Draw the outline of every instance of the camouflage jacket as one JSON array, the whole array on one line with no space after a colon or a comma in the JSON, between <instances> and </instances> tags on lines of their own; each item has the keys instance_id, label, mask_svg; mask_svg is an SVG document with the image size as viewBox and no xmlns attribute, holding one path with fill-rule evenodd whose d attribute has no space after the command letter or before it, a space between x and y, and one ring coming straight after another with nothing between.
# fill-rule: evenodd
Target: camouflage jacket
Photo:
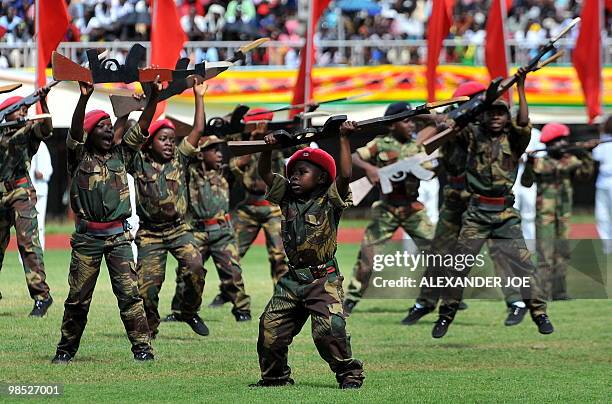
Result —
<instances>
[{"instance_id":1,"label":"camouflage jacket","mask_svg":"<svg viewBox=\"0 0 612 404\"><path fill-rule=\"evenodd\" d=\"M41 141L45 138L42 131L43 123L38 122L29 127L24 127L17 130L10 134L6 134L0 137L0 181L10 181L25 177L31 182L28 174L29 166L31 159L37 152Z\"/></svg>"},{"instance_id":2,"label":"camouflage jacket","mask_svg":"<svg viewBox=\"0 0 612 404\"><path fill-rule=\"evenodd\" d=\"M103 156L97 155L89 151L84 144L87 137L87 132L83 137L83 142L77 142L68 135L67 140L67 154L68 172L72 179L70 193L72 209L79 218L91 221L108 222L120 219L127 219L131 213L127 173L126 168L131 165L139 149L146 139L145 135L141 131L137 123L126 132L120 144L113 146L107 154Z\"/></svg>"},{"instance_id":3,"label":"camouflage jacket","mask_svg":"<svg viewBox=\"0 0 612 404\"><path fill-rule=\"evenodd\" d=\"M393 136L389 134L377 137L356 151L360 158L365 161L380 168L396 162L399 160L413 156L424 151L423 147L416 144L415 140L408 140L402 143ZM400 182L392 182L393 188L392 193L383 197L388 197L405 196L407 202L415 201L418 197L419 179L412 175L408 175L404 181ZM431 169L434 167L434 163L429 161L422 164L424 168Z\"/></svg>"},{"instance_id":4,"label":"camouflage jacket","mask_svg":"<svg viewBox=\"0 0 612 404\"><path fill-rule=\"evenodd\" d=\"M512 187L517 178L519 160L529 144L531 131L531 123L524 127L520 127L513 121L499 134L495 136L487 132L483 124L477 125L470 124L459 134L456 141L468 154L466 169L466 183L468 192L491 197L500 197L512 194Z\"/></svg>"},{"instance_id":5,"label":"camouflage jacket","mask_svg":"<svg viewBox=\"0 0 612 404\"><path fill-rule=\"evenodd\" d=\"M161 225L169 223L185 218L187 211L187 200L186 171L191 157L195 154L196 149L184 138L176 149L173 159L163 164L154 161L147 153L139 152L134 160L129 172L134 176L137 199L136 201L137 211L140 221L146 224Z\"/></svg>"},{"instance_id":6,"label":"camouflage jacket","mask_svg":"<svg viewBox=\"0 0 612 404\"><path fill-rule=\"evenodd\" d=\"M538 193L542 193L544 188L572 188L571 179L576 178L582 180L588 179L594 173L594 162L589 153L587 153L581 158L573 155L565 154L560 159L554 158L549 155L535 158L534 161L526 166L526 171L533 170L538 187Z\"/></svg>"},{"instance_id":7,"label":"camouflage jacket","mask_svg":"<svg viewBox=\"0 0 612 404\"><path fill-rule=\"evenodd\" d=\"M241 181L247 193L247 197L253 199L257 199L264 196L266 192L266 185L262 178L258 175L258 161L262 153L257 153L249 155L249 162L241 167L239 164L240 157L232 159L231 158L229 166L232 173L236 179ZM283 173L285 170L284 155L281 150L274 150L272 153L272 171L274 172Z\"/></svg>"},{"instance_id":8,"label":"camouflage jacket","mask_svg":"<svg viewBox=\"0 0 612 404\"><path fill-rule=\"evenodd\" d=\"M274 174L273 183L266 197L270 202L280 205L283 216L281 230L284 248L290 264L297 268L324 264L334 258L337 247L337 232L341 214L343 210L352 204L352 197L350 191L344 197L338 193L335 182L330 185L328 189L321 191L311 199L306 200L295 197L289 187L289 180L278 174Z\"/></svg>"},{"instance_id":9,"label":"camouflage jacket","mask_svg":"<svg viewBox=\"0 0 612 404\"><path fill-rule=\"evenodd\" d=\"M229 210L229 186L227 181L220 170L205 170L202 162L198 162L190 164L188 174L189 200L189 210L192 220L223 219L226 214Z\"/></svg>"}]
</instances>

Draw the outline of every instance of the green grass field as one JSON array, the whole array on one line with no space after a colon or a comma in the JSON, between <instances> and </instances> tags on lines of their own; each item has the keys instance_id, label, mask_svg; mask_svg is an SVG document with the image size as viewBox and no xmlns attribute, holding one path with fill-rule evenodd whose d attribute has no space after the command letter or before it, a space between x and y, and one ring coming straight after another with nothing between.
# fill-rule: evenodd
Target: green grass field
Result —
<instances>
[{"instance_id":1,"label":"green grass field","mask_svg":"<svg viewBox=\"0 0 612 404\"><path fill-rule=\"evenodd\" d=\"M469 301L470 309L462 313L443 340L434 340L429 336L434 316L428 316L417 326L407 327L398 324L413 301L388 300L364 301L348 321L354 355L365 362L366 382L360 391L340 391L333 376L311 341L309 323L290 347L290 361L296 386L271 389L249 389L247 385L259 379L256 349L257 321L246 324L236 324L228 307L214 310L204 309L202 315L211 329L210 337L198 337L183 323L161 324L159 337L154 343L156 362L144 364L134 363L105 268L101 272L80 350L74 362L67 366L50 365L58 339L64 300L68 291L67 278L69 252L51 251L46 254L47 273L55 301L46 319L29 319L27 315L31 307L22 271L14 253L9 254L0 274L0 290L4 297L0 302L0 383L64 383L64 394L58 400L74 402L127 401L274 402L285 400L295 402L437 402L451 400L465 402L511 401L516 402L610 402L612 395L612 300L581 300L551 304L549 311L557 331L549 336L540 336L529 318L517 327L504 327L505 310L502 301ZM265 252L262 247L253 247L243 262L247 290L252 297L254 318L259 316L272 291ZM345 273L349 273L357 252L358 245L341 245L337 257ZM174 280L173 263L161 296L161 313L168 313ZM211 265L206 265L209 270L205 295L206 305L216 293L217 277ZM8 401L9 396L0 396L0 402Z\"/></svg>"}]
</instances>

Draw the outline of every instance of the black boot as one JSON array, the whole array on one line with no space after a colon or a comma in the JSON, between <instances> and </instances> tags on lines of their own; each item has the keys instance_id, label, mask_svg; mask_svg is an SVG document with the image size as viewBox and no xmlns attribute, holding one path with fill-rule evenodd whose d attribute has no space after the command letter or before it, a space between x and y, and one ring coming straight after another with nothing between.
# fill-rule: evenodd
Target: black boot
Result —
<instances>
[{"instance_id":1,"label":"black boot","mask_svg":"<svg viewBox=\"0 0 612 404\"><path fill-rule=\"evenodd\" d=\"M237 322L241 322L250 321L252 320L251 314L248 312L233 312L234 316Z\"/></svg>"},{"instance_id":2,"label":"black boot","mask_svg":"<svg viewBox=\"0 0 612 404\"><path fill-rule=\"evenodd\" d=\"M215 297L209 305L208 307L211 308L219 308L223 306L225 304L231 300L225 298L222 294L219 294L215 296Z\"/></svg>"},{"instance_id":3,"label":"black boot","mask_svg":"<svg viewBox=\"0 0 612 404\"><path fill-rule=\"evenodd\" d=\"M362 384L358 382L353 380L348 380L350 381L345 381L340 384L339 387L341 389L360 389L362 386Z\"/></svg>"},{"instance_id":4,"label":"black boot","mask_svg":"<svg viewBox=\"0 0 612 404\"><path fill-rule=\"evenodd\" d=\"M520 307L516 305L512 304L508 309L508 314L506 319L504 323L507 326L512 326L517 325L522 322L523 319L528 310L526 307Z\"/></svg>"},{"instance_id":5,"label":"black boot","mask_svg":"<svg viewBox=\"0 0 612 404\"><path fill-rule=\"evenodd\" d=\"M433 328L432 331L432 337L435 338L442 338L447 332L452 320L448 319L450 318L440 316L435 323Z\"/></svg>"},{"instance_id":6,"label":"black boot","mask_svg":"<svg viewBox=\"0 0 612 404\"><path fill-rule=\"evenodd\" d=\"M401 324L406 325L413 325L417 323L421 318L430 313L435 309L428 307L417 307L416 305L410 308L408 313L406 317L401 321Z\"/></svg>"},{"instance_id":7,"label":"black boot","mask_svg":"<svg viewBox=\"0 0 612 404\"><path fill-rule=\"evenodd\" d=\"M45 316L49 307L52 305L53 301L52 297L50 295L47 299L43 300L35 300L33 308L29 315L31 317L38 317L40 318Z\"/></svg>"},{"instance_id":8,"label":"black boot","mask_svg":"<svg viewBox=\"0 0 612 404\"><path fill-rule=\"evenodd\" d=\"M546 314L541 314L534 318L533 317L533 321L537 324L538 330L541 334L550 334L554 332L554 328L550 320Z\"/></svg>"},{"instance_id":9,"label":"black boot","mask_svg":"<svg viewBox=\"0 0 612 404\"><path fill-rule=\"evenodd\" d=\"M343 304L344 311L346 315L350 315L357 304L358 302L354 300L348 299L346 299Z\"/></svg>"},{"instance_id":10,"label":"black boot","mask_svg":"<svg viewBox=\"0 0 612 404\"><path fill-rule=\"evenodd\" d=\"M182 317L181 319L189 325L196 334L203 336L209 335L209 329L199 315L196 314L190 317Z\"/></svg>"},{"instance_id":11,"label":"black boot","mask_svg":"<svg viewBox=\"0 0 612 404\"><path fill-rule=\"evenodd\" d=\"M290 378L283 380L266 380L262 379L260 380L256 383L250 384L249 387L275 387L290 386L295 384L294 380Z\"/></svg>"},{"instance_id":12,"label":"black boot","mask_svg":"<svg viewBox=\"0 0 612 404\"><path fill-rule=\"evenodd\" d=\"M139 352L134 354L134 360L138 362L153 361L154 359L154 354L151 352Z\"/></svg>"},{"instance_id":13,"label":"black boot","mask_svg":"<svg viewBox=\"0 0 612 404\"><path fill-rule=\"evenodd\" d=\"M54 357L51 362L53 364L67 364L71 362L73 358L70 354L66 353L57 353Z\"/></svg>"},{"instance_id":14,"label":"black boot","mask_svg":"<svg viewBox=\"0 0 612 404\"><path fill-rule=\"evenodd\" d=\"M173 313L172 313L168 315L161 320L163 322L176 322L181 320L178 320L176 315Z\"/></svg>"}]
</instances>

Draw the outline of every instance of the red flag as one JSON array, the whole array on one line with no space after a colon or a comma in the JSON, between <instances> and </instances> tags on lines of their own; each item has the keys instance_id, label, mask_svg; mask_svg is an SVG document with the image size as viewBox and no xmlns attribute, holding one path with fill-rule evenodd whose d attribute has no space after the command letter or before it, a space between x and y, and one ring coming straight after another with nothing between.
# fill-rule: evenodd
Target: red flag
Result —
<instances>
[{"instance_id":1,"label":"red flag","mask_svg":"<svg viewBox=\"0 0 612 404\"><path fill-rule=\"evenodd\" d=\"M584 0L582 9L579 35L575 45L572 62L582 85L582 88L586 103L589 119L589 123L592 123L595 117L602 114L601 98L602 85L601 22L602 8L599 0Z\"/></svg>"},{"instance_id":2,"label":"red flag","mask_svg":"<svg viewBox=\"0 0 612 404\"><path fill-rule=\"evenodd\" d=\"M44 87L46 84L46 68L51 59L52 52L56 49L66 32L69 24L69 19L66 5L64 0L37 0L37 5L38 9L36 26L37 44L37 54L36 88Z\"/></svg>"},{"instance_id":3,"label":"red flag","mask_svg":"<svg viewBox=\"0 0 612 404\"><path fill-rule=\"evenodd\" d=\"M436 70L439 59L439 55L443 41L449 33L452 22L452 12L454 0L433 0L432 13L428 22L427 31L427 68L426 73L427 85L428 101L435 101Z\"/></svg>"},{"instance_id":4,"label":"red flag","mask_svg":"<svg viewBox=\"0 0 612 404\"><path fill-rule=\"evenodd\" d=\"M174 0L152 0L151 43L151 64L163 68L174 68L187 37L181 25L176 5ZM162 102L158 104L155 115L155 119L165 112L166 102Z\"/></svg>"},{"instance_id":5,"label":"red flag","mask_svg":"<svg viewBox=\"0 0 612 404\"><path fill-rule=\"evenodd\" d=\"M486 26L485 60L491 81L498 77L506 78L508 75L505 38L505 32L504 25L507 12L513 0L493 0L487 19ZM506 100L510 102L510 94L508 91L505 95ZM501 7L503 2L504 8Z\"/></svg>"},{"instance_id":6,"label":"red flag","mask_svg":"<svg viewBox=\"0 0 612 404\"><path fill-rule=\"evenodd\" d=\"M331 0L314 0L310 2L311 11L310 28L308 32L310 35L306 39L306 43L300 54L300 66L293 94L292 105L300 104L308 102L313 99L312 68L315 62L314 35L318 22L323 12L327 7ZM289 116L292 117L301 111L298 108L290 111ZM309 100L305 100L306 94L306 79L308 76L308 88ZM308 57L311 63L306 63ZM310 41L310 47L308 45Z\"/></svg>"}]
</instances>

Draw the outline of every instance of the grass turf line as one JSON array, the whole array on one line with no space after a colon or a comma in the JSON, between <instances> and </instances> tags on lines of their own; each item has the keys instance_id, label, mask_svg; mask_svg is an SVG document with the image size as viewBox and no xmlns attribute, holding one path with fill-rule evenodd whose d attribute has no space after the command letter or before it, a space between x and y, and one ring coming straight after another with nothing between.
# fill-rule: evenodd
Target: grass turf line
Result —
<instances>
[{"instance_id":1,"label":"grass turf line","mask_svg":"<svg viewBox=\"0 0 612 404\"><path fill-rule=\"evenodd\" d=\"M427 316L417 326L407 327L398 324L413 300L367 300L362 302L348 321L355 356L365 361L366 379L364 388L358 391L340 391L331 372L314 347L308 322L290 347L289 360L297 386L271 389L249 389L246 385L259 379L256 348L257 321L239 324L234 321L229 305L214 310L204 307L202 314L211 330L210 337L198 337L183 323L162 324L154 345L157 361L146 364L134 364L105 266L101 271L81 347L74 362L68 366L54 366L50 364L58 340L64 301L68 291L67 272L70 257L68 251L52 251L45 254L48 278L55 301L46 319L27 318L32 303L27 293L23 272L14 253L7 256L0 277L0 289L4 297L0 302L0 383L64 383L64 393L57 402L155 401L266 402L281 400L300 402L390 402L455 400L468 401L607 401L612 394L612 330L610 326L611 300L586 300L552 303L549 311L557 331L550 336L540 336L529 318L517 327L503 327L505 312L503 301L469 301L469 310L460 313L445 339L433 340L430 335L434 315ZM258 317L271 294L272 289L264 247L254 246L242 262L247 291L252 297L254 319ZM174 286L174 260L169 260L166 282L161 293L161 315L168 313ZM340 245L337 255L341 268L348 278L357 253L358 245ZM217 291L218 278L209 260L204 306L208 304ZM0 395L0 402L10 398Z\"/></svg>"}]
</instances>

